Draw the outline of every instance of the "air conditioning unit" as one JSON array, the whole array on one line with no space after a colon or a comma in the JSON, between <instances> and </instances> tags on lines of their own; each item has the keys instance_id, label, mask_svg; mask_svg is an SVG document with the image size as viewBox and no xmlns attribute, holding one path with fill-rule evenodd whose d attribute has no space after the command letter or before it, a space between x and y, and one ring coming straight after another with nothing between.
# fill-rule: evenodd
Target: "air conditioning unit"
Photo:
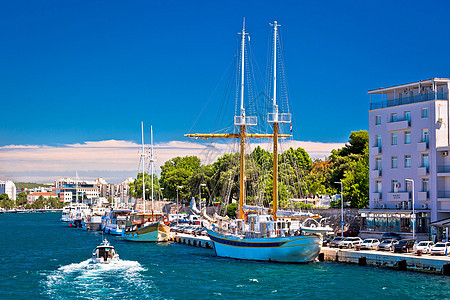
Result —
<instances>
[{"instance_id":1,"label":"air conditioning unit","mask_svg":"<svg viewBox=\"0 0 450 300\"><path fill-rule=\"evenodd\" d=\"M424 203L426 204L422 204L422 207L421 205L422 209L428 209L428 204Z\"/></svg>"},{"instance_id":2,"label":"air conditioning unit","mask_svg":"<svg viewBox=\"0 0 450 300\"><path fill-rule=\"evenodd\" d=\"M395 205L396 210L397 209L400 209L401 208L401 204L399 203Z\"/></svg>"}]
</instances>

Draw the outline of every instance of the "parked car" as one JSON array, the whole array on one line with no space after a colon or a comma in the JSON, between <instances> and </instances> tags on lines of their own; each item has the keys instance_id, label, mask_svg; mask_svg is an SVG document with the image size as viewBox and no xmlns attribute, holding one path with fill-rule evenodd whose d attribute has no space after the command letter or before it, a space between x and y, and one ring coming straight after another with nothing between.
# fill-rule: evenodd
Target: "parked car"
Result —
<instances>
[{"instance_id":1,"label":"parked car","mask_svg":"<svg viewBox=\"0 0 450 300\"><path fill-rule=\"evenodd\" d=\"M329 243L329 247L338 247L339 243L345 238L338 236L340 237L336 237Z\"/></svg>"},{"instance_id":2,"label":"parked car","mask_svg":"<svg viewBox=\"0 0 450 300\"><path fill-rule=\"evenodd\" d=\"M343 236L346 237L357 237L359 233L359 229L355 228L350 228L349 230L345 231L344 230Z\"/></svg>"},{"instance_id":3,"label":"parked car","mask_svg":"<svg viewBox=\"0 0 450 300\"><path fill-rule=\"evenodd\" d=\"M390 239L394 239L398 241L402 239L400 235L396 233L391 232L387 232L385 233L384 233L381 239L381 240Z\"/></svg>"},{"instance_id":4,"label":"parked car","mask_svg":"<svg viewBox=\"0 0 450 300\"><path fill-rule=\"evenodd\" d=\"M398 243L398 240L390 238L391 239L386 239L381 241L381 243L377 246L377 250L380 251L392 251L394 246L394 245Z\"/></svg>"},{"instance_id":5,"label":"parked car","mask_svg":"<svg viewBox=\"0 0 450 300\"><path fill-rule=\"evenodd\" d=\"M414 251L416 254L418 250L421 250L423 254L427 253L430 253L431 249L431 248L434 244L434 242L430 241L422 241L417 244L414 245Z\"/></svg>"},{"instance_id":6,"label":"parked car","mask_svg":"<svg viewBox=\"0 0 450 300\"><path fill-rule=\"evenodd\" d=\"M353 248L360 245L362 241L362 239L358 237L347 237L339 243L338 247L341 248Z\"/></svg>"},{"instance_id":7,"label":"parked car","mask_svg":"<svg viewBox=\"0 0 450 300\"><path fill-rule=\"evenodd\" d=\"M394 245L394 253L400 253L404 252L408 253L409 251L413 250L414 244L415 244L415 240L413 239L403 239L398 242L398 243Z\"/></svg>"},{"instance_id":8,"label":"parked car","mask_svg":"<svg viewBox=\"0 0 450 300\"><path fill-rule=\"evenodd\" d=\"M448 255L446 254L450 253L450 242L439 242L432 246L431 248L431 252L430 250L431 255Z\"/></svg>"},{"instance_id":9,"label":"parked car","mask_svg":"<svg viewBox=\"0 0 450 300\"><path fill-rule=\"evenodd\" d=\"M377 239L365 239L361 244L361 249L371 249L375 250L380 243L381 242Z\"/></svg>"},{"instance_id":10,"label":"parked car","mask_svg":"<svg viewBox=\"0 0 450 300\"><path fill-rule=\"evenodd\" d=\"M329 245L331 242L335 237L334 235L324 235L323 238L323 244L321 245L325 246L329 246Z\"/></svg>"}]
</instances>

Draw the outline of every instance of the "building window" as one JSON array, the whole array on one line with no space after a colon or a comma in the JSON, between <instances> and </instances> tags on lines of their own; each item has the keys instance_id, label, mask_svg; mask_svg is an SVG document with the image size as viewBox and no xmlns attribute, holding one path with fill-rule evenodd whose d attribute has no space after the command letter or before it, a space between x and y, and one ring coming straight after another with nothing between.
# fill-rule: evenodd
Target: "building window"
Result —
<instances>
[{"instance_id":1,"label":"building window","mask_svg":"<svg viewBox=\"0 0 450 300\"><path fill-rule=\"evenodd\" d=\"M411 168L411 155L405 155L404 158L404 167L407 168Z\"/></svg>"},{"instance_id":2,"label":"building window","mask_svg":"<svg viewBox=\"0 0 450 300\"><path fill-rule=\"evenodd\" d=\"M397 160L397 156L392 156L391 159L391 168L394 169L398 167Z\"/></svg>"},{"instance_id":3,"label":"building window","mask_svg":"<svg viewBox=\"0 0 450 300\"><path fill-rule=\"evenodd\" d=\"M395 133L392 133L391 136L391 145L397 145L397 135L399 134Z\"/></svg>"},{"instance_id":4,"label":"building window","mask_svg":"<svg viewBox=\"0 0 450 300\"><path fill-rule=\"evenodd\" d=\"M397 113L391 113L390 118L391 116L390 121L393 122L397 122Z\"/></svg>"},{"instance_id":5,"label":"building window","mask_svg":"<svg viewBox=\"0 0 450 300\"><path fill-rule=\"evenodd\" d=\"M422 154L422 167L427 167L428 169L429 165L429 158L428 154Z\"/></svg>"},{"instance_id":6,"label":"building window","mask_svg":"<svg viewBox=\"0 0 450 300\"><path fill-rule=\"evenodd\" d=\"M407 181L405 180L406 191L410 193L411 193L412 189L412 183L411 181Z\"/></svg>"},{"instance_id":7,"label":"building window","mask_svg":"<svg viewBox=\"0 0 450 300\"><path fill-rule=\"evenodd\" d=\"M422 129L421 134L421 142L425 142L428 143L429 141L429 134L428 129Z\"/></svg>"},{"instance_id":8,"label":"building window","mask_svg":"<svg viewBox=\"0 0 450 300\"><path fill-rule=\"evenodd\" d=\"M405 131L404 142L406 144L411 144L411 131Z\"/></svg>"},{"instance_id":9,"label":"building window","mask_svg":"<svg viewBox=\"0 0 450 300\"><path fill-rule=\"evenodd\" d=\"M382 191L382 182L380 181L376 181L376 192L381 193Z\"/></svg>"},{"instance_id":10,"label":"building window","mask_svg":"<svg viewBox=\"0 0 450 300\"><path fill-rule=\"evenodd\" d=\"M422 108L422 118L428 118L428 108Z\"/></svg>"},{"instance_id":11,"label":"building window","mask_svg":"<svg viewBox=\"0 0 450 300\"><path fill-rule=\"evenodd\" d=\"M392 180L391 183L391 188L392 192L398 192L398 181L396 180Z\"/></svg>"},{"instance_id":12,"label":"building window","mask_svg":"<svg viewBox=\"0 0 450 300\"><path fill-rule=\"evenodd\" d=\"M380 125L381 123L381 115L377 115L375 118L375 125Z\"/></svg>"},{"instance_id":13,"label":"building window","mask_svg":"<svg viewBox=\"0 0 450 300\"><path fill-rule=\"evenodd\" d=\"M409 111L405 111L404 114L404 119L408 121L409 123L411 120L411 112Z\"/></svg>"},{"instance_id":14,"label":"building window","mask_svg":"<svg viewBox=\"0 0 450 300\"><path fill-rule=\"evenodd\" d=\"M376 170L382 170L381 158L376 158Z\"/></svg>"},{"instance_id":15,"label":"building window","mask_svg":"<svg viewBox=\"0 0 450 300\"><path fill-rule=\"evenodd\" d=\"M376 135L376 146L381 149L381 135Z\"/></svg>"},{"instance_id":16,"label":"building window","mask_svg":"<svg viewBox=\"0 0 450 300\"><path fill-rule=\"evenodd\" d=\"M423 178L422 181L422 191L425 192L429 192L429 178Z\"/></svg>"}]
</instances>

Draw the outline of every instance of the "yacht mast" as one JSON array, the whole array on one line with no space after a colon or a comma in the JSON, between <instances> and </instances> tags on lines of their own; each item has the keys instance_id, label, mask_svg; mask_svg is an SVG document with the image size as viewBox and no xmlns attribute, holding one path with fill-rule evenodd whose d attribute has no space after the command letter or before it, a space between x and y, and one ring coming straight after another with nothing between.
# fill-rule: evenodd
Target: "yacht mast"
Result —
<instances>
[{"instance_id":1,"label":"yacht mast","mask_svg":"<svg viewBox=\"0 0 450 300\"><path fill-rule=\"evenodd\" d=\"M278 207L278 107L276 101L276 76L277 68L276 70L277 56L277 21L274 21L273 28L274 26L273 48L274 46L273 56L274 54L273 61L273 106L274 112L273 110L274 115L273 132L273 207L272 209L273 213L273 217L276 222L277 219L276 214Z\"/></svg>"},{"instance_id":2,"label":"yacht mast","mask_svg":"<svg viewBox=\"0 0 450 300\"><path fill-rule=\"evenodd\" d=\"M278 207L278 138L280 137L291 136L287 135L278 134L279 127L279 123L287 123L291 122L291 113L279 113L277 102L277 94L276 90L277 84L277 48L278 32L277 27L279 26L275 20L273 24L273 93L273 113L269 113L268 120L271 123L273 123L273 203L272 212L274 220L277 220L276 214Z\"/></svg>"},{"instance_id":3,"label":"yacht mast","mask_svg":"<svg viewBox=\"0 0 450 300\"><path fill-rule=\"evenodd\" d=\"M153 213L154 207L153 200L154 196L153 181L154 165L153 152L153 136L152 125L151 127L151 155L150 159L151 165L151 202L152 206L151 207Z\"/></svg>"},{"instance_id":4,"label":"yacht mast","mask_svg":"<svg viewBox=\"0 0 450 300\"><path fill-rule=\"evenodd\" d=\"M144 141L143 122L141 122L141 126L142 144L142 151L141 155L142 161L142 169L143 191L143 213L145 214L146 209L145 200L145 161L145 156Z\"/></svg>"},{"instance_id":5,"label":"yacht mast","mask_svg":"<svg viewBox=\"0 0 450 300\"><path fill-rule=\"evenodd\" d=\"M236 125L240 125L240 186L239 209L239 219L243 219L243 206L245 203L245 192L244 190L245 186L244 182L245 168L245 137L246 125L245 121L244 96L245 79L244 75L245 69L245 38L246 34L245 27L245 18L244 18L242 31L241 36L241 86L240 97L241 101L240 105L241 111L241 122L235 122Z\"/></svg>"}]
</instances>

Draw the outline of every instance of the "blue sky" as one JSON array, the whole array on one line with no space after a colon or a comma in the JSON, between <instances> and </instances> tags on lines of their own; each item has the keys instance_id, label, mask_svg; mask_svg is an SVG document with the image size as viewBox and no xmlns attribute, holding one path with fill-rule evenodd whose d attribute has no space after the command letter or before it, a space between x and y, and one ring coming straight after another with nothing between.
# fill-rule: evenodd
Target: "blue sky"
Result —
<instances>
[{"instance_id":1,"label":"blue sky","mask_svg":"<svg viewBox=\"0 0 450 300\"><path fill-rule=\"evenodd\" d=\"M261 71L265 75L271 21L277 20L282 26L283 53L289 90L295 140L331 143L345 143L352 130L368 129L368 90L381 87L436 77L450 77L450 59L447 54L450 46L448 14L450 6L445 0L428 3L419 1L297 1L208 1L1 1L0 6L1 41L0 46L0 95L2 118L0 129L0 146L15 145L63 145L107 140L140 141L140 121L154 126L156 142L185 141L185 136L195 122L194 131L209 132L216 118L221 95L216 89L230 65L238 44L238 35L245 17L255 59Z\"/></svg>"}]
</instances>

